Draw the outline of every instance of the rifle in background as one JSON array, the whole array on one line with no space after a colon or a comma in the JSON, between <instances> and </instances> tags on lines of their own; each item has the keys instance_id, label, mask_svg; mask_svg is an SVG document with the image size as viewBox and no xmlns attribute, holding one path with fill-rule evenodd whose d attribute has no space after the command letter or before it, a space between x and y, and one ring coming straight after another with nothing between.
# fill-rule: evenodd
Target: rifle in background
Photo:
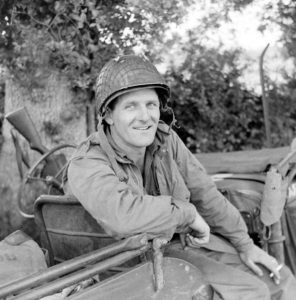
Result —
<instances>
[{"instance_id":1,"label":"rifle in background","mask_svg":"<svg viewBox=\"0 0 296 300\"><path fill-rule=\"evenodd\" d=\"M37 151L41 154L45 154L48 150L42 143L40 136L30 116L25 107L21 107L23 108L17 109L17 110L7 114L5 117L14 128L28 141L31 149Z\"/></svg>"}]
</instances>

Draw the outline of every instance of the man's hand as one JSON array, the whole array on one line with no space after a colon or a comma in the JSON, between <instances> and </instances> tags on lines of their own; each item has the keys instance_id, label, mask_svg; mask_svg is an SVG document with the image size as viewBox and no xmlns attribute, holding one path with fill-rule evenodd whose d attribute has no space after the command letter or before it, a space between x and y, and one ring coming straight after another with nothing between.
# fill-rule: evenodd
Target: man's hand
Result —
<instances>
[{"instance_id":1,"label":"man's hand","mask_svg":"<svg viewBox=\"0 0 296 300\"><path fill-rule=\"evenodd\" d=\"M267 253L255 245L253 247L248 250L244 252L239 253L240 258L253 272L259 276L263 276L263 272L259 266L256 264L258 263L262 264L264 266L269 270L270 270L275 283L279 285L280 279L280 272L279 274L280 268L281 268L276 259L271 256Z\"/></svg>"},{"instance_id":2,"label":"man's hand","mask_svg":"<svg viewBox=\"0 0 296 300\"><path fill-rule=\"evenodd\" d=\"M193 246L197 246L205 244L209 242L210 232L210 228L209 226L198 212L196 210L196 216L193 222L194 223L189 224L189 227L195 231L194 236L190 234L187 234L186 237L187 244Z\"/></svg>"}]
</instances>

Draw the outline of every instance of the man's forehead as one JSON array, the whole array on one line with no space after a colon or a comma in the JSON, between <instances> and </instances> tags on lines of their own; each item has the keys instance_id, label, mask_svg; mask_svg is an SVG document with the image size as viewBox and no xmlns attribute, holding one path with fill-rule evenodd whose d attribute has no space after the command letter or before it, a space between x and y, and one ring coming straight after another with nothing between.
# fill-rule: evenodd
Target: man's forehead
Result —
<instances>
[{"instance_id":1,"label":"man's forehead","mask_svg":"<svg viewBox=\"0 0 296 300\"><path fill-rule=\"evenodd\" d=\"M155 89L151 88L145 88L147 89L142 89L134 91L131 91L119 96L119 100L126 102L129 101L136 101L138 102L148 100L159 100L158 94L156 93Z\"/></svg>"}]
</instances>

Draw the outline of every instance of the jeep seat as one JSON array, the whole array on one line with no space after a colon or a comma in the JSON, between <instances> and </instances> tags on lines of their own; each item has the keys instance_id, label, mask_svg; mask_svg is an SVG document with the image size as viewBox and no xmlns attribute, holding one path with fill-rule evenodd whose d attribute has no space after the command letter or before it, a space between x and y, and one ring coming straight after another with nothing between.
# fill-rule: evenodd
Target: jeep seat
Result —
<instances>
[{"instance_id":1,"label":"jeep seat","mask_svg":"<svg viewBox=\"0 0 296 300\"><path fill-rule=\"evenodd\" d=\"M35 220L41 231L41 246L48 250L50 265L70 259L92 251L98 249L102 248L115 242L116 240L106 234L104 230L88 212L83 207L74 196L64 195L41 195L36 201L34 205Z\"/></svg>"}]
</instances>

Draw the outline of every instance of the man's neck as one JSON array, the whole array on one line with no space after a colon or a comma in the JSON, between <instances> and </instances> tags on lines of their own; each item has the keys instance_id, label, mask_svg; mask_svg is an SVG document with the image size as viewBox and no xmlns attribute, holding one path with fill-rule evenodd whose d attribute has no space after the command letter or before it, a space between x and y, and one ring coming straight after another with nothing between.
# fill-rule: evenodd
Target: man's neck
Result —
<instances>
[{"instance_id":1,"label":"man's neck","mask_svg":"<svg viewBox=\"0 0 296 300\"><path fill-rule=\"evenodd\" d=\"M144 170L145 154L145 150L144 153L139 154L139 153L132 158L131 158L139 169L140 169L140 170L143 175Z\"/></svg>"},{"instance_id":2,"label":"man's neck","mask_svg":"<svg viewBox=\"0 0 296 300\"><path fill-rule=\"evenodd\" d=\"M130 160L134 162L137 167L142 171L144 167L144 162L146 149L144 148L138 149L140 150L134 149L130 149L127 151L126 151L127 149L122 149L117 143L117 145L126 155Z\"/></svg>"}]
</instances>

